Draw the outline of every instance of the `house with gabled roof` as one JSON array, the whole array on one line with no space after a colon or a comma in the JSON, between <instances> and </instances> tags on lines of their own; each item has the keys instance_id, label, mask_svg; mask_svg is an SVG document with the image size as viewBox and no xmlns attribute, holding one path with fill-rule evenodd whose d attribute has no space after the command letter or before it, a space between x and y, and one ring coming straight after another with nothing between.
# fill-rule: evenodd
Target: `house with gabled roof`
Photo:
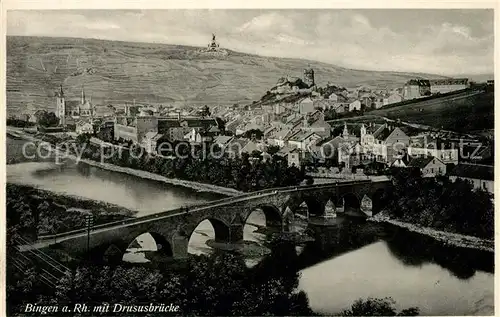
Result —
<instances>
[{"instance_id":1,"label":"house with gabled roof","mask_svg":"<svg viewBox=\"0 0 500 317\"><path fill-rule=\"evenodd\" d=\"M313 161L313 156L309 152L296 148L288 152L287 157L288 162L288 166L290 167L294 166L298 168Z\"/></svg>"},{"instance_id":2,"label":"house with gabled roof","mask_svg":"<svg viewBox=\"0 0 500 317\"><path fill-rule=\"evenodd\" d=\"M231 141L225 148L225 152L229 157L234 158L238 157L242 154L242 149L246 146L249 141L249 140L241 138L235 138L231 140Z\"/></svg>"},{"instance_id":3,"label":"house with gabled roof","mask_svg":"<svg viewBox=\"0 0 500 317\"><path fill-rule=\"evenodd\" d=\"M386 123L378 128L373 134L373 144L368 144L367 148L368 146L372 152L374 156L377 161L382 162L389 164L389 165L393 163L395 155L409 146L410 142L409 136L404 133L400 128L391 126Z\"/></svg>"},{"instance_id":4,"label":"house with gabled roof","mask_svg":"<svg viewBox=\"0 0 500 317\"><path fill-rule=\"evenodd\" d=\"M441 175L446 175L446 164L441 161L441 160L437 158L432 156L424 157L411 158L408 164L408 168L414 168L418 169L421 173L422 177L435 177Z\"/></svg>"},{"instance_id":5,"label":"house with gabled roof","mask_svg":"<svg viewBox=\"0 0 500 317\"><path fill-rule=\"evenodd\" d=\"M309 113L314 112L314 101L309 97L307 97L303 99L298 103L299 113L301 114L305 114Z\"/></svg>"},{"instance_id":6,"label":"house with gabled roof","mask_svg":"<svg viewBox=\"0 0 500 317\"><path fill-rule=\"evenodd\" d=\"M275 145L281 147L283 147L287 144L288 138L294 133L298 131L291 131L293 130L287 127L286 127L281 129L280 129L271 135L267 140L270 145Z\"/></svg>"},{"instance_id":7,"label":"house with gabled roof","mask_svg":"<svg viewBox=\"0 0 500 317\"><path fill-rule=\"evenodd\" d=\"M216 136L214 139L214 143L216 144L223 149L232 141L234 137L232 136L227 136L221 135L223 136Z\"/></svg>"},{"instance_id":8,"label":"house with gabled roof","mask_svg":"<svg viewBox=\"0 0 500 317\"><path fill-rule=\"evenodd\" d=\"M307 131L299 131L288 140L288 144L290 147L294 147L303 150L307 150L310 145L314 144L318 141L322 139L322 137L316 133L315 132Z\"/></svg>"}]
</instances>

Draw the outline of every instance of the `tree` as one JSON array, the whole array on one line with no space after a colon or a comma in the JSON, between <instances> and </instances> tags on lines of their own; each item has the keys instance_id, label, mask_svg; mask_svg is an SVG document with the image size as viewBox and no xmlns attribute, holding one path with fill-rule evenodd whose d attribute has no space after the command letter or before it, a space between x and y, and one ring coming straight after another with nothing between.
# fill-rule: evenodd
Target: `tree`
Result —
<instances>
[{"instance_id":1,"label":"tree","mask_svg":"<svg viewBox=\"0 0 500 317\"><path fill-rule=\"evenodd\" d=\"M281 147L274 145L272 145L267 148L267 153L272 156L279 152L280 148Z\"/></svg>"},{"instance_id":2,"label":"tree","mask_svg":"<svg viewBox=\"0 0 500 317\"><path fill-rule=\"evenodd\" d=\"M350 308L343 311L341 313L342 316L417 316L419 313L419 309L415 307L408 308L403 310L398 314L394 306L395 304L394 300L390 297L382 298L371 298L371 297L365 300L361 299L356 300Z\"/></svg>"},{"instance_id":3,"label":"tree","mask_svg":"<svg viewBox=\"0 0 500 317\"><path fill-rule=\"evenodd\" d=\"M172 302L182 307L182 314L187 315L309 315L313 314L308 304L307 296L302 292L297 292L298 280L298 269L295 262L283 268L283 257L277 257L269 263L272 273L265 268L259 269L247 268L242 257L226 252L216 251L209 256L193 256L182 266L157 269L142 267L97 267L84 265L62 278L58 286L55 299L59 302L71 303L86 302L104 302L137 304L144 300L153 301ZM159 316L162 314L153 314L148 316Z\"/></svg>"},{"instance_id":4,"label":"tree","mask_svg":"<svg viewBox=\"0 0 500 317\"><path fill-rule=\"evenodd\" d=\"M209 117L211 114L211 112L208 106L206 105L205 104L202 108L201 112L200 113L202 117Z\"/></svg>"},{"instance_id":5,"label":"tree","mask_svg":"<svg viewBox=\"0 0 500 317\"><path fill-rule=\"evenodd\" d=\"M314 184L314 180L313 177L309 176L306 178L306 183L307 185L311 185Z\"/></svg>"},{"instance_id":6,"label":"tree","mask_svg":"<svg viewBox=\"0 0 500 317\"><path fill-rule=\"evenodd\" d=\"M246 131L243 135L243 137L250 139L252 139L254 138L258 140L261 140L263 136L263 131L262 131L259 129L253 129Z\"/></svg>"},{"instance_id":7,"label":"tree","mask_svg":"<svg viewBox=\"0 0 500 317\"><path fill-rule=\"evenodd\" d=\"M137 106L131 106L129 107L130 115L132 116L136 116L138 115L140 111L139 112L139 107Z\"/></svg>"},{"instance_id":8,"label":"tree","mask_svg":"<svg viewBox=\"0 0 500 317\"><path fill-rule=\"evenodd\" d=\"M87 133L83 133L78 135L75 141L77 145L81 146L85 145L86 146L90 142L91 136L91 135Z\"/></svg>"},{"instance_id":9,"label":"tree","mask_svg":"<svg viewBox=\"0 0 500 317\"><path fill-rule=\"evenodd\" d=\"M58 119L54 112L47 112L45 111L39 115L38 120L38 124L44 127L54 127L58 125L59 125L59 117Z\"/></svg>"}]
</instances>

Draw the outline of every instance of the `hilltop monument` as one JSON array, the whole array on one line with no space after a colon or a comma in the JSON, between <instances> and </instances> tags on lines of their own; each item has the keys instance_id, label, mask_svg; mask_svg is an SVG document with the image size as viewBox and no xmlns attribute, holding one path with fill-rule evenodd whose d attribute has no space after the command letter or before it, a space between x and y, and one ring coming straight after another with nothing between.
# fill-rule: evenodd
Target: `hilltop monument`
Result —
<instances>
[{"instance_id":1,"label":"hilltop monument","mask_svg":"<svg viewBox=\"0 0 500 317\"><path fill-rule=\"evenodd\" d=\"M226 56L228 55L228 51L224 49L220 48L220 46L216 39L216 35L212 32L212 38L211 40L205 49L198 50L200 54L201 53L205 55L214 56Z\"/></svg>"},{"instance_id":2,"label":"hilltop monument","mask_svg":"<svg viewBox=\"0 0 500 317\"><path fill-rule=\"evenodd\" d=\"M216 41L216 36L213 32L212 35L212 40L208 45L208 51L211 52L217 52L219 49L219 45Z\"/></svg>"}]
</instances>

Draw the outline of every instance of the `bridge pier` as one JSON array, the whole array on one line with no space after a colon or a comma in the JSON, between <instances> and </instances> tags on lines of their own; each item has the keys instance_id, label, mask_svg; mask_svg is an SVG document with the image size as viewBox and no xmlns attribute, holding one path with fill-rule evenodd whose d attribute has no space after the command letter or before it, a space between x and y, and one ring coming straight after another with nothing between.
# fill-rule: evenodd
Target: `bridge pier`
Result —
<instances>
[{"instance_id":1,"label":"bridge pier","mask_svg":"<svg viewBox=\"0 0 500 317\"><path fill-rule=\"evenodd\" d=\"M171 245L173 258L178 259L186 258L188 257L188 253L189 237L187 237L183 235L175 234L172 238L170 245Z\"/></svg>"},{"instance_id":2,"label":"bridge pier","mask_svg":"<svg viewBox=\"0 0 500 317\"><path fill-rule=\"evenodd\" d=\"M232 225L229 230L230 233L229 238L229 242L234 243L243 241L244 237L244 229L243 231L244 226L242 225Z\"/></svg>"},{"instance_id":3,"label":"bridge pier","mask_svg":"<svg viewBox=\"0 0 500 317\"><path fill-rule=\"evenodd\" d=\"M239 225L232 225L227 228L227 230L226 234L222 235L222 234L217 235L216 233L215 237L215 241L217 242L224 243L234 243L238 242L243 241L243 225L237 224Z\"/></svg>"}]
</instances>

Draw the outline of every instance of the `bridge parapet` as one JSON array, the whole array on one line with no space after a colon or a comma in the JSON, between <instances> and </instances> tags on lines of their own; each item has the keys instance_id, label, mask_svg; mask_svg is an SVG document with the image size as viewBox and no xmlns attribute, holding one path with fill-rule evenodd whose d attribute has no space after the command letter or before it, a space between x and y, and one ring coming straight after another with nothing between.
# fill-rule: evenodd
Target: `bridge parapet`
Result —
<instances>
[{"instance_id":1,"label":"bridge parapet","mask_svg":"<svg viewBox=\"0 0 500 317\"><path fill-rule=\"evenodd\" d=\"M92 227L92 231L98 230L121 225L126 225L135 223L139 221L143 221L155 219L160 219L164 217L169 217L175 215L184 215L205 208L211 208L215 205L227 203L233 203L253 197L262 197L266 195L274 195L279 193L300 192L308 191L315 189L331 188L337 186L348 186L354 184L371 183L371 180L355 180L325 184L317 184L301 186L292 186L273 188L252 192L237 196L224 198L206 203L193 205L188 207L183 207L165 211L141 217L132 217L128 219L110 222L98 225ZM51 240L88 232L86 228L78 229L57 234L39 236L38 240Z\"/></svg>"},{"instance_id":2,"label":"bridge parapet","mask_svg":"<svg viewBox=\"0 0 500 317\"><path fill-rule=\"evenodd\" d=\"M231 241L243 238L243 228L250 214L257 209L261 209L266 217L266 226L278 227L282 230L286 230L284 225L289 216L288 209L293 213L302 202L306 202L309 211L313 214L320 215L324 213L325 204L330 200L335 203L338 199L347 195L351 196L350 203L353 207L352 198L361 201L364 195L371 195L387 185L383 182L374 182L370 180L352 181L302 186L290 186L263 190L234 197L225 198L198 205L175 209L141 217L136 217L95 226L90 233L91 249L95 249L97 253L104 253L107 246L114 246L121 251L125 251L128 245L138 236L148 232L157 237L160 242L169 244L174 256L182 256L187 253L187 248L191 234L202 221L209 220L214 228L216 237L220 241ZM83 228L68 232L47 236L41 236L35 245L25 246L25 249L38 248L43 248L55 245L74 253L86 252L87 236L87 229Z\"/></svg>"}]
</instances>

